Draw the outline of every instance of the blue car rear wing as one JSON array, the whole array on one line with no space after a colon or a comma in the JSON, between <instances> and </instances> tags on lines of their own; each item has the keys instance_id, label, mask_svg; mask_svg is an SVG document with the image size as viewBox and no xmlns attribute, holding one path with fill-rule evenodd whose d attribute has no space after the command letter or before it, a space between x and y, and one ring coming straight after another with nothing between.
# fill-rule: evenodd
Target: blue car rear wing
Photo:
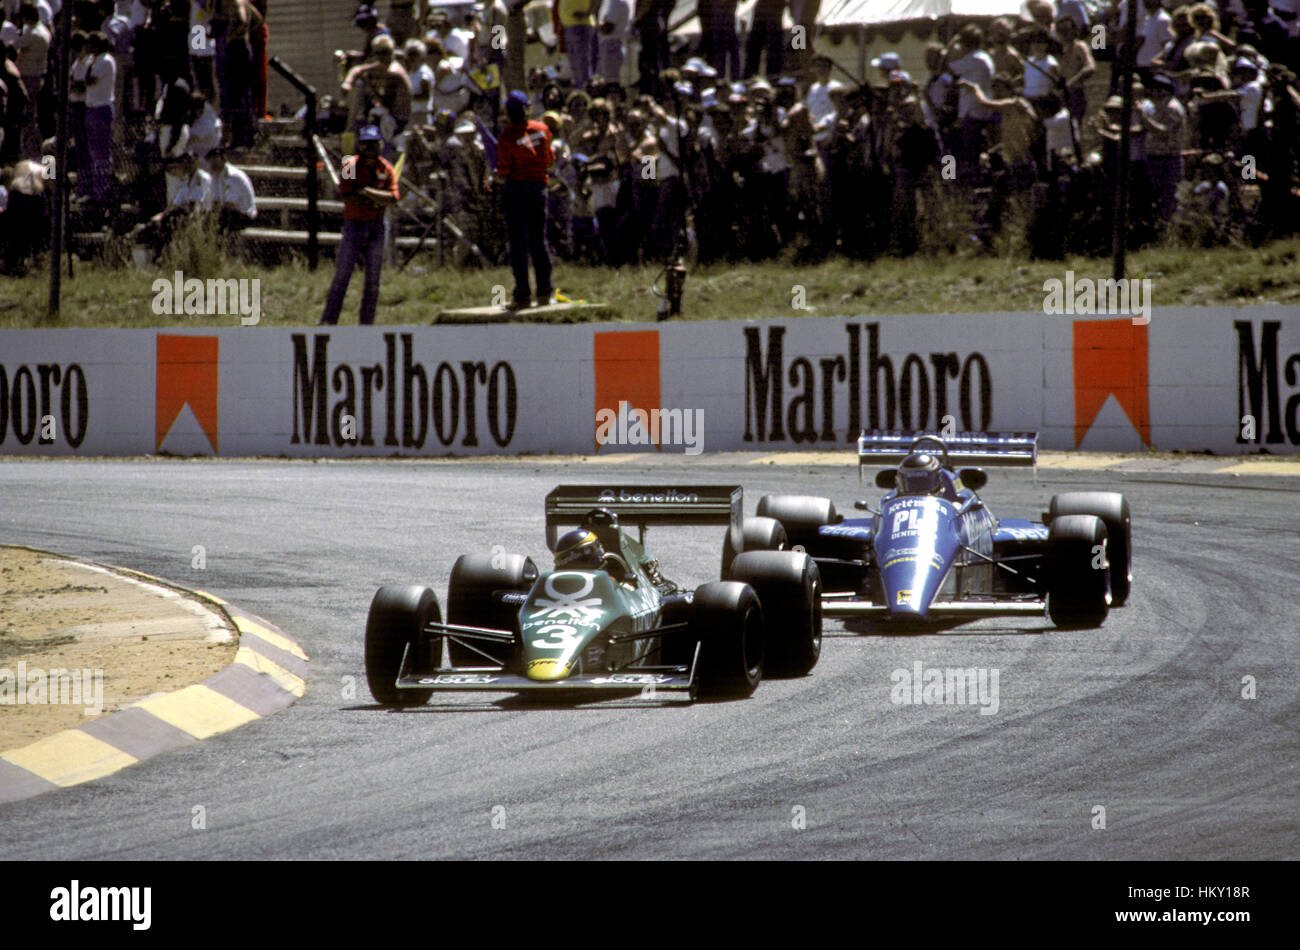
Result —
<instances>
[{"instance_id":1,"label":"blue car rear wing","mask_svg":"<svg viewBox=\"0 0 1300 950\"><path fill-rule=\"evenodd\" d=\"M735 551L744 550L741 523L743 512L743 495L741 486L712 485L655 486L562 485L550 491L545 502L546 538L549 550L554 550L560 525L579 525L592 508L604 508L615 514L623 524L637 524L642 536L647 525L729 525Z\"/></svg>"},{"instance_id":2,"label":"blue car rear wing","mask_svg":"<svg viewBox=\"0 0 1300 950\"><path fill-rule=\"evenodd\" d=\"M939 439L947 449L949 461L954 465L963 464L975 466L1036 466L1038 432L970 432L944 437L936 433L919 431L863 431L858 440L858 471L860 480L863 465L893 466L899 464L908 454L914 442L923 436Z\"/></svg>"}]
</instances>

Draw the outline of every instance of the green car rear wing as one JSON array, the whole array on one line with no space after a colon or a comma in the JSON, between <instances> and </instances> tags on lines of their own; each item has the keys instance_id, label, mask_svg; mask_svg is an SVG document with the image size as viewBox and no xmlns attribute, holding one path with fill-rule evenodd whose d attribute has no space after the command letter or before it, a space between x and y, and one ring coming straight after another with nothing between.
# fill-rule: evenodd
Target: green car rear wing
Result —
<instances>
[{"instance_id":1,"label":"green car rear wing","mask_svg":"<svg viewBox=\"0 0 1300 950\"><path fill-rule=\"evenodd\" d=\"M562 485L549 492L545 503L546 537L548 548L554 550L561 525L580 525L588 512L595 508L603 508L617 515L622 525L637 524L643 541L646 527L652 525L728 525L734 550L743 550L741 523L743 512L743 495L741 486L716 485L654 486Z\"/></svg>"}]
</instances>

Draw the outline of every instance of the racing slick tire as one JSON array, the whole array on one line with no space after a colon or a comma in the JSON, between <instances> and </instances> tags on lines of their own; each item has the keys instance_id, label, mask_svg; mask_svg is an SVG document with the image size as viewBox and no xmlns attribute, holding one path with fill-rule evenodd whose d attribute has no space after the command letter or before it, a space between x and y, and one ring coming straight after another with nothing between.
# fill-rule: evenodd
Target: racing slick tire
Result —
<instances>
[{"instance_id":1,"label":"racing slick tire","mask_svg":"<svg viewBox=\"0 0 1300 950\"><path fill-rule=\"evenodd\" d=\"M779 521L769 517L747 517L742 520L743 551L747 552L752 551L782 551L788 548L788 538L785 530ZM729 579L732 564L737 554L731 542L731 533L729 528L724 538L720 577L724 580Z\"/></svg>"},{"instance_id":2,"label":"racing slick tire","mask_svg":"<svg viewBox=\"0 0 1300 950\"><path fill-rule=\"evenodd\" d=\"M732 579L749 584L757 593L763 612L766 637L764 649L765 674L792 678L805 675L818 663L822 640L822 583L817 563L807 553L779 551L748 551L737 556L732 566Z\"/></svg>"},{"instance_id":3,"label":"racing slick tire","mask_svg":"<svg viewBox=\"0 0 1300 950\"><path fill-rule=\"evenodd\" d=\"M1131 564L1131 520L1129 504L1123 494L1112 492L1073 492L1053 495L1049 509L1049 520L1062 515L1087 514L1100 518L1107 527L1111 582L1111 607L1125 605L1131 590L1132 575Z\"/></svg>"},{"instance_id":4,"label":"racing slick tire","mask_svg":"<svg viewBox=\"0 0 1300 950\"><path fill-rule=\"evenodd\" d=\"M531 558L517 554L462 554L454 564L449 582L447 605L447 623L518 632L518 610L498 602L493 596L496 591L528 592L538 577L538 570ZM482 666L488 658L454 641L448 641L450 659L453 666ZM515 654L515 645L475 640L475 646L503 665L508 664Z\"/></svg>"},{"instance_id":5,"label":"racing slick tire","mask_svg":"<svg viewBox=\"0 0 1300 950\"><path fill-rule=\"evenodd\" d=\"M1070 629L1098 627L1106 620L1110 603L1110 569L1104 564L1099 568L1094 566L1098 546L1105 548L1107 544L1106 526L1100 518L1090 515L1063 515L1051 520L1048 543L1048 616L1058 627Z\"/></svg>"},{"instance_id":6,"label":"racing slick tire","mask_svg":"<svg viewBox=\"0 0 1300 950\"><path fill-rule=\"evenodd\" d=\"M826 497L778 494L770 494L760 497L756 511L756 515L773 518L780 522L784 528L791 544L798 544L807 549L818 542L818 528L824 525L837 523L841 520L837 513L833 502Z\"/></svg>"},{"instance_id":7,"label":"racing slick tire","mask_svg":"<svg viewBox=\"0 0 1300 950\"><path fill-rule=\"evenodd\" d=\"M368 687L375 700L384 706L411 706L426 703L433 690L397 689L396 682L404 653L409 646L415 664L425 663L424 643L421 633L428 622L441 622L441 611L435 592L426 586L384 586L377 591L370 606L365 635L364 661Z\"/></svg>"},{"instance_id":8,"label":"racing slick tire","mask_svg":"<svg viewBox=\"0 0 1300 950\"><path fill-rule=\"evenodd\" d=\"M694 614L691 621L700 645L699 667L697 677L700 698L743 698L752 694L763 676L765 627L759 597L749 585L732 581L717 581L703 584L694 591Z\"/></svg>"}]
</instances>

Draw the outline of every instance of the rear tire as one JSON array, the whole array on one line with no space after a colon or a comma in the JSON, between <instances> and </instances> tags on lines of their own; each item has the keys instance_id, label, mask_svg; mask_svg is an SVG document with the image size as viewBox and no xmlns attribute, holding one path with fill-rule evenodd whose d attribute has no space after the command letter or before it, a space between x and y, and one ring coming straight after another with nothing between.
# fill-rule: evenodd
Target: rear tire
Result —
<instances>
[{"instance_id":1,"label":"rear tire","mask_svg":"<svg viewBox=\"0 0 1300 950\"><path fill-rule=\"evenodd\" d=\"M822 638L822 584L818 566L807 553L799 552L769 551L747 552L738 555L732 566L732 579L751 585L757 594L763 610L766 634L764 664L766 674L787 677L805 676L819 660Z\"/></svg>"},{"instance_id":2,"label":"rear tire","mask_svg":"<svg viewBox=\"0 0 1300 950\"><path fill-rule=\"evenodd\" d=\"M838 523L840 519L830 498L814 496L770 494L760 497L756 511L757 515L773 518L782 524L792 544L798 544L808 549L817 543L819 528L824 525Z\"/></svg>"},{"instance_id":3,"label":"rear tire","mask_svg":"<svg viewBox=\"0 0 1300 950\"><path fill-rule=\"evenodd\" d=\"M383 586L377 592L370 607L365 634L365 670L369 689L376 701L387 706L411 706L426 703L432 694L432 690L399 689L395 686L404 653L409 649L412 662L422 665L426 661L423 629L428 622L441 622L441 612L435 592L428 587L412 586Z\"/></svg>"},{"instance_id":4,"label":"rear tire","mask_svg":"<svg viewBox=\"0 0 1300 950\"><path fill-rule=\"evenodd\" d=\"M1129 505L1124 495L1113 492L1071 492L1053 496L1049 508L1049 521L1059 516L1083 514L1096 516L1106 524L1111 578L1111 607L1125 605L1131 590L1132 575L1131 566L1131 519Z\"/></svg>"},{"instance_id":5,"label":"rear tire","mask_svg":"<svg viewBox=\"0 0 1300 950\"><path fill-rule=\"evenodd\" d=\"M752 694L761 680L763 671L765 630L762 611L758 597L749 585L729 580L703 584L694 592L694 614L692 622L700 648L698 677L699 693L702 698L743 698Z\"/></svg>"},{"instance_id":6,"label":"rear tire","mask_svg":"<svg viewBox=\"0 0 1300 950\"><path fill-rule=\"evenodd\" d=\"M448 590L447 623L519 632L518 610L501 604L492 596L499 591L528 592L538 577L538 569L531 559L521 554L462 554L453 567ZM467 648L449 641L450 660L454 666L482 666L487 658ZM514 657L515 646L484 641L474 641L476 647L505 665Z\"/></svg>"},{"instance_id":7,"label":"rear tire","mask_svg":"<svg viewBox=\"0 0 1300 950\"><path fill-rule=\"evenodd\" d=\"M1048 615L1058 627L1069 629L1100 627L1108 615L1110 600L1110 571L1104 562L1101 568L1094 567L1097 545L1101 546L1104 554L1107 543L1106 526L1100 518L1090 515L1063 515L1051 520L1048 543Z\"/></svg>"},{"instance_id":8,"label":"rear tire","mask_svg":"<svg viewBox=\"0 0 1300 950\"><path fill-rule=\"evenodd\" d=\"M779 551L786 550L788 546L788 537L781 523L771 517L749 517L742 520L743 551ZM729 579L732 564L738 553L731 544L731 533L729 528L724 539L720 577L724 580Z\"/></svg>"}]
</instances>

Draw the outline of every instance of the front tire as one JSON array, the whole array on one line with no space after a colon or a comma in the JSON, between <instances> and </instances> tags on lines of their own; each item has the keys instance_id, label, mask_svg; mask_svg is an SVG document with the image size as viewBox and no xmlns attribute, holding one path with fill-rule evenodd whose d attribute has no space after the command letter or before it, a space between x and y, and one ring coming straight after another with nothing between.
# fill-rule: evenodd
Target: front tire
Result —
<instances>
[{"instance_id":1,"label":"front tire","mask_svg":"<svg viewBox=\"0 0 1300 950\"><path fill-rule=\"evenodd\" d=\"M757 594L763 610L766 634L764 667L768 675L795 677L806 675L819 661L822 639L822 583L817 563L804 552L755 551L739 554L732 567L732 579L751 585Z\"/></svg>"},{"instance_id":2,"label":"front tire","mask_svg":"<svg viewBox=\"0 0 1300 950\"><path fill-rule=\"evenodd\" d=\"M758 596L749 585L731 581L705 583L695 590L692 624L700 644L698 679L701 698L742 698L751 695L763 677L765 626Z\"/></svg>"},{"instance_id":3,"label":"front tire","mask_svg":"<svg viewBox=\"0 0 1300 950\"><path fill-rule=\"evenodd\" d=\"M1111 581L1111 607L1123 606L1129 597L1132 579L1131 560L1131 517L1128 502L1123 494L1112 492L1073 492L1053 495L1049 509L1049 520L1065 515L1092 515L1101 519L1107 528Z\"/></svg>"},{"instance_id":4,"label":"front tire","mask_svg":"<svg viewBox=\"0 0 1300 950\"><path fill-rule=\"evenodd\" d=\"M376 701L387 706L407 706L424 704L430 698L433 690L398 689L396 682L404 653L409 652L411 663L420 664L424 662L425 642L422 633L427 623L441 623L441 611L435 592L428 587L412 586L383 586L377 592L370 607L365 634L365 670L369 689Z\"/></svg>"},{"instance_id":5,"label":"front tire","mask_svg":"<svg viewBox=\"0 0 1300 950\"><path fill-rule=\"evenodd\" d=\"M499 591L528 592L538 577L538 570L534 562L524 555L496 553L461 555L452 568L448 591L447 623L518 632L518 611L501 604L493 595ZM449 641L449 656L453 666L482 666L489 658L466 647ZM487 654L504 666L514 657L513 645L484 641L471 641L477 649Z\"/></svg>"},{"instance_id":6,"label":"front tire","mask_svg":"<svg viewBox=\"0 0 1300 950\"><path fill-rule=\"evenodd\" d=\"M1110 602L1110 571L1106 561L1107 531L1102 519L1091 515L1063 515L1051 520L1048 541L1048 615L1058 627L1069 629L1092 628L1102 626L1108 614ZM1095 566L1098 556L1102 558L1100 567Z\"/></svg>"}]
</instances>

